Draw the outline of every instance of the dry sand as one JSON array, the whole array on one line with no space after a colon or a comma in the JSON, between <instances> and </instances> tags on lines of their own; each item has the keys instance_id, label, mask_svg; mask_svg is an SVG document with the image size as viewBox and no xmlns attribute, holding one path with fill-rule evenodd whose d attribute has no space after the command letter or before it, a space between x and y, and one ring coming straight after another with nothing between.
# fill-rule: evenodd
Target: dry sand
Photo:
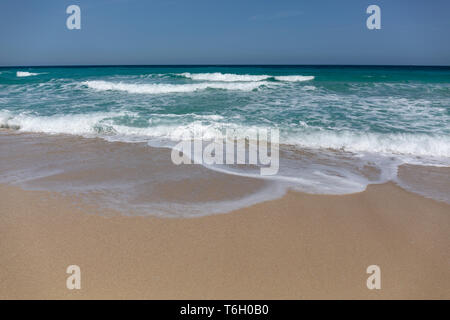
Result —
<instances>
[{"instance_id":1,"label":"dry sand","mask_svg":"<svg viewBox=\"0 0 450 320\"><path fill-rule=\"evenodd\" d=\"M120 216L113 212L100 212L96 208L78 204L77 200L54 193L22 190L16 187L0 185L0 299L93 299L279 299L328 298L397 299L401 298L450 299L450 205L425 198L408 192L392 184L369 186L366 192L342 196L309 195L291 192L281 199L267 202L226 214L186 219ZM67 290L66 285L66 267L73 264L81 266L82 290ZM368 290L366 286L366 268L373 263L381 267L381 290Z\"/></svg>"}]
</instances>

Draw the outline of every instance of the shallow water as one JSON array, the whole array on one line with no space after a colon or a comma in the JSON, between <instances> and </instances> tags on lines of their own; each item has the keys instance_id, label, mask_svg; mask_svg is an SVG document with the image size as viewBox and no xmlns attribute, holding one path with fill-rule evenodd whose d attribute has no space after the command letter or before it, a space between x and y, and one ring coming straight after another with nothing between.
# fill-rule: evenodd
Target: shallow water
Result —
<instances>
[{"instance_id":1,"label":"shallow water","mask_svg":"<svg viewBox=\"0 0 450 320\"><path fill-rule=\"evenodd\" d=\"M94 145L77 156L77 163L84 163L86 172L110 163L109 173L120 171L120 179L97 181L84 180L77 185L75 174L63 177L75 164L72 159L49 156L44 153L24 153L21 135L2 134L16 140L2 143L18 143L16 158L21 160L10 168L7 162L14 148L2 145L0 182L23 181L28 176L28 187L84 191L99 189L109 192L116 188L119 180L147 192L132 194L133 201L126 200L126 188L122 188L119 204L145 199L141 212L148 210L170 215L190 208L191 214L224 211L280 196L288 189L321 194L345 194L363 191L370 184L394 181L406 189L450 203L449 183L450 147L450 68L374 67L105 67L73 68L2 68L0 76L0 126L9 131L58 135L67 134L133 144L132 150L124 148L122 153L115 152L101 156ZM277 175L261 177L257 168L247 165L222 165L206 166L192 165L172 166L169 149L189 134L208 139L227 129L243 132L262 129L279 129L280 166ZM176 181L175 172L184 178L195 179L202 176L207 179L250 181L252 187L238 188L239 192L219 191L227 197L209 195L206 202L206 190L198 191L202 196L189 202L180 194L174 198L164 200L163 192L149 192L157 185ZM141 182L141 175L123 169L136 161L149 162L152 170ZM61 143L73 144L64 139L52 153L60 154ZM75 143L70 149L84 148ZM178 207L169 203L185 203ZM26 158L34 156L33 164ZM141 147L136 154L136 142ZM54 186L48 181L59 181ZM25 143L34 145L33 140Z\"/></svg>"}]
</instances>

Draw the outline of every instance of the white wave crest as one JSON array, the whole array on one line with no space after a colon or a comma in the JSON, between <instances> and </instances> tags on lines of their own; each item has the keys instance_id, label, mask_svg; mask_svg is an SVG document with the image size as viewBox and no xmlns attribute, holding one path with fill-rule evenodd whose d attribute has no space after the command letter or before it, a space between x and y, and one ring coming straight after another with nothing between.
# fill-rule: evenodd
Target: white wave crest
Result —
<instances>
[{"instance_id":1,"label":"white wave crest","mask_svg":"<svg viewBox=\"0 0 450 320\"><path fill-rule=\"evenodd\" d=\"M5 110L0 110L0 128L8 128L8 121L11 117L11 113L9 111Z\"/></svg>"},{"instance_id":2,"label":"white wave crest","mask_svg":"<svg viewBox=\"0 0 450 320\"><path fill-rule=\"evenodd\" d=\"M213 82L209 83L183 84L141 84L119 83L104 81L84 81L82 84L98 91L124 91L129 93L150 94L182 93L194 92L199 90L212 89L234 90L241 91L252 91L263 85L269 85L265 82L232 83L217 83Z\"/></svg>"},{"instance_id":3,"label":"white wave crest","mask_svg":"<svg viewBox=\"0 0 450 320\"><path fill-rule=\"evenodd\" d=\"M293 75L291 76L274 76L275 80L281 81L292 82L300 82L313 80L316 77L312 76Z\"/></svg>"},{"instance_id":4,"label":"white wave crest","mask_svg":"<svg viewBox=\"0 0 450 320\"><path fill-rule=\"evenodd\" d=\"M34 73L22 71L17 71L16 74L17 77L26 77L39 75L39 73Z\"/></svg>"},{"instance_id":5,"label":"white wave crest","mask_svg":"<svg viewBox=\"0 0 450 320\"><path fill-rule=\"evenodd\" d=\"M350 132L319 132L313 133L309 132L287 138L287 143L303 147L319 149L330 149L354 152L365 152L385 154L391 154L417 156L446 157L450 157L450 136L437 136L421 134L413 134L399 133L385 134L369 133L361 134Z\"/></svg>"},{"instance_id":6,"label":"white wave crest","mask_svg":"<svg viewBox=\"0 0 450 320\"><path fill-rule=\"evenodd\" d=\"M212 115L196 115L183 119L177 120L178 115L154 115L163 119L174 118L172 123L163 122L163 123L149 121L149 127L133 127L119 124L111 119L125 115L133 117L132 113L116 112L44 116L38 116L26 114L14 114L3 110L0 114L0 128L16 129L21 131L30 132L73 134L77 135L107 133L124 137L129 136L138 136L144 138L158 138L173 140L180 140L198 137L205 139L213 139L225 129L231 129L246 132L246 130L258 130L255 126L240 125L226 121L223 117ZM319 149L329 149L352 152L365 152L388 155L402 155L418 157L437 157L450 159L450 137L445 135L436 135L397 133L385 134L375 133L337 132L315 132L307 130L300 133L282 133L280 143L304 148Z\"/></svg>"},{"instance_id":7,"label":"white wave crest","mask_svg":"<svg viewBox=\"0 0 450 320\"><path fill-rule=\"evenodd\" d=\"M250 75L230 74L226 74L215 72L217 73L194 73L194 74L186 72L179 75L195 80L209 81L230 82L252 82L266 80L272 77L268 75Z\"/></svg>"},{"instance_id":8,"label":"white wave crest","mask_svg":"<svg viewBox=\"0 0 450 320\"><path fill-rule=\"evenodd\" d=\"M314 76L293 75L285 76L258 75L239 74L219 73L220 72L212 73L193 73L186 72L178 75L195 80L209 81L226 82L253 82L266 80L270 79L274 79L278 81L295 82L300 82L313 80Z\"/></svg>"},{"instance_id":9,"label":"white wave crest","mask_svg":"<svg viewBox=\"0 0 450 320\"><path fill-rule=\"evenodd\" d=\"M94 134L98 132L98 126L102 120L121 115L117 113L93 113L89 114L67 115L41 116L36 116L24 114L13 115L9 113L4 113L0 115L0 127L19 130L25 132L31 132L55 134L72 134L77 135L90 134Z\"/></svg>"}]
</instances>

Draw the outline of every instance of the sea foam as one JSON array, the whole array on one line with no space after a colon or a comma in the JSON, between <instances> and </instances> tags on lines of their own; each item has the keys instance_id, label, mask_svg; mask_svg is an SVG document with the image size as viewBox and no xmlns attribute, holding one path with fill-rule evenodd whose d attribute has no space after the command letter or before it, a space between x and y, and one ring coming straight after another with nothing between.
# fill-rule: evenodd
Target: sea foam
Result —
<instances>
[{"instance_id":1,"label":"sea foam","mask_svg":"<svg viewBox=\"0 0 450 320\"><path fill-rule=\"evenodd\" d=\"M21 132L37 132L53 134L71 134L89 137L100 137L108 141L141 142L165 148L176 145L178 140L188 139L192 136L209 140L228 129L238 131L276 128L280 130L280 173L273 178L276 182L305 192L326 193L348 193L362 191L369 184L396 180L397 169L404 164L437 167L450 167L450 135L448 105L449 80L447 71L431 72L424 76L422 71L397 74L396 70L384 70L382 75L369 79L360 76L361 72L368 76L379 71L371 70L345 73L313 68L187 68L182 70L178 67L174 69L165 68L123 69L107 68L98 72L93 69L52 69L48 77L34 77L33 81L18 81L15 75L27 77L38 74L18 70L3 72L0 103L0 127ZM213 166L213 170L235 175L258 178L258 170L249 166ZM0 137L15 136L6 133L2 130ZM236 69L236 74L224 72ZM425 174L427 181L432 180Z\"/></svg>"},{"instance_id":2,"label":"sea foam","mask_svg":"<svg viewBox=\"0 0 450 320\"><path fill-rule=\"evenodd\" d=\"M213 73L191 73L188 72L179 74L181 76L195 80L209 81L228 82L248 82L261 81L270 79L274 79L278 81L295 82L309 81L314 79L314 76L293 75L283 76L260 75L238 74L221 73L217 72Z\"/></svg>"},{"instance_id":3,"label":"sea foam","mask_svg":"<svg viewBox=\"0 0 450 320\"><path fill-rule=\"evenodd\" d=\"M81 84L93 89L100 91L122 91L130 93L149 94L185 93L192 92L208 89L216 89L242 91L252 91L264 85L269 85L265 82L228 83L217 83L213 82L189 84L135 84L118 82L120 83L105 81L86 81Z\"/></svg>"},{"instance_id":4,"label":"sea foam","mask_svg":"<svg viewBox=\"0 0 450 320\"><path fill-rule=\"evenodd\" d=\"M347 131L348 132L327 132L321 131L319 132L305 132L289 136L286 140L287 144L298 145L296 146L318 149L330 149L351 152L365 152L396 155L402 155L434 157L450 157L450 137L446 136L425 134L389 133L359 133Z\"/></svg>"},{"instance_id":5,"label":"sea foam","mask_svg":"<svg viewBox=\"0 0 450 320\"><path fill-rule=\"evenodd\" d=\"M17 77L26 77L39 75L39 73L34 73L22 71L17 71L16 74Z\"/></svg>"},{"instance_id":6,"label":"sea foam","mask_svg":"<svg viewBox=\"0 0 450 320\"><path fill-rule=\"evenodd\" d=\"M257 126L239 124L230 122L218 115L206 115L186 114L182 115L158 114L151 116L147 127L131 127L119 122L122 117L133 117L133 113L127 112L104 112L69 115L37 116L22 113L17 115L4 111L0 113L0 127L5 128L18 129L22 131L31 132L78 134L92 134L113 133L125 137L129 135L145 138L162 138L176 141L192 137L206 139L212 139L225 130L230 129L244 133L250 130L258 130ZM304 129L282 134L280 143L295 146L313 149L328 149L355 153L362 152L376 153L390 155L404 155L420 157L443 157L450 158L450 137L441 135L397 133L358 133L350 131L339 132L315 131ZM170 123L158 124L158 119L165 120L170 120Z\"/></svg>"},{"instance_id":7,"label":"sea foam","mask_svg":"<svg viewBox=\"0 0 450 320\"><path fill-rule=\"evenodd\" d=\"M312 76L305 76L297 75L293 75L291 76L275 76L274 78L279 81L294 82L300 82L313 80L316 77Z\"/></svg>"},{"instance_id":8,"label":"sea foam","mask_svg":"<svg viewBox=\"0 0 450 320\"><path fill-rule=\"evenodd\" d=\"M115 116L120 116L120 113L94 113L86 114L64 115L42 116L37 116L21 113L23 114L14 115L6 113L0 115L0 127L11 129L14 129L25 132L30 132L56 134L72 134L76 135L93 134L100 132L107 132L106 128L101 128L102 126L101 122Z\"/></svg>"},{"instance_id":9,"label":"sea foam","mask_svg":"<svg viewBox=\"0 0 450 320\"><path fill-rule=\"evenodd\" d=\"M219 72L213 73L190 73L186 72L179 75L195 80L211 81L230 82L250 82L266 80L272 77L268 75L247 75L231 74L217 73Z\"/></svg>"}]
</instances>

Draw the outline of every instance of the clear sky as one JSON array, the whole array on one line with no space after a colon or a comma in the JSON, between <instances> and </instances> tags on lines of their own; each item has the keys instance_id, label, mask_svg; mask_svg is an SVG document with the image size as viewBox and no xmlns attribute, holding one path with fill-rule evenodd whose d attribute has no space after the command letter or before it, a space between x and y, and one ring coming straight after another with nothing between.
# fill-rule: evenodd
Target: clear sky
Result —
<instances>
[{"instance_id":1,"label":"clear sky","mask_svg":"<svg viewBox=\"0 0 450 320\"><path fill-rule=\"evenodd\" d=\"M381 64L450 65L450 0L229 0L0 0L0 65L62 65L139 64ZM66 9L71 3L81 7L81 30L68 30L66 26ZM366 9L371 3L381 7L381 30L368 30L366 26Z\"/></svg>"}]
</instances>

